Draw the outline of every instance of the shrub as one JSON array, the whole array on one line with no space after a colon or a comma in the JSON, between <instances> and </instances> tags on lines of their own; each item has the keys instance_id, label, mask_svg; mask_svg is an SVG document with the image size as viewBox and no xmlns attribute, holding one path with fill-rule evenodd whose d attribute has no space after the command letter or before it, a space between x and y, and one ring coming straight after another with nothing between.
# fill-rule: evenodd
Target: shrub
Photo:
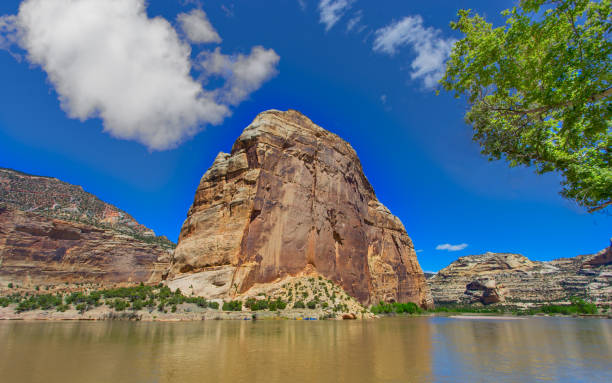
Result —
<instances>
[{"instance_id":1,"label":"shrub","mask_svg":"<svg viewBox=\"0 0 612 383\"><path fill-rule=\"evenodd\" d=\"M117 311L123 311L128 307L128 303L122 299L118 298L117 298L112 302L111 307L113 308Z\"/></svg>"},{"instance_id":2,"label":"shrub","mask_svg":"<svg viewBox=\"0 0 612 383\"><path fill-rule=\"evenodd\" d=\"M78 303L75 308L82 314L88 309L87 305L84 303Z\"/></svg>"},{"instance_id":3,"label":"shrub","mask_svg":"<svg viewBox=\"0 0 612 383\"><path fill-rule=\"evenodd\" d=\"M56 306L56 311L61 312L65 312L69 307L68 305L62 304L58 306Z\"/></svg>"},{"instance_id":4,"label":"shrub","mask_svg":"<svg viewBox=\"0 0 612 383\"><path fill-rule=\"evenodd\" d=\"M307 307L310 309L315 309L317 305L317 302L314 300L312 300L307 303Z\"/></svg>"},{"instance_id":5,"label":"shrub","mask_svg":"<svg viewBox=\"0 0 612 383\"><path fill-rule=\"evenodd\" d=\"M305 305L303 301L298 301L294 303L293 308L305 308Z\"/></svg>"},{"instance_id":6,"label":"shrub","mask_svg":"<svg viewBox=\"0 0 612 383\"><path fill-rule=\"evenodd\" d=\"M136 311L141 310L143 309L145 304L144 303L142 300L138 299L132 302L132 310Z\"/></svg>"},{"instance_id":7,"label":"shrub","mask_svg":"<svg viewBox=\"0 0 612 383\"><path fill-rule=\"evenodd\" d=\"M209 302L208 305L209 308L217 310L218 308L219 310L219 306L218 302Z\"/></svg>"},{"instance_id":8,"label":"shrub","mask_svg":"<svg viewBox=\"0 0 612 383\"><path fill-rule=\"evenodd\" d=\"M375 314L388 313L396 313L400 314L403 313L412 314L421 313L422 311L420 307L414 303L410 302L406 303L396 303L398 302L386 303L382 301L379 304L370 308L370 311Z\"/></svg>"},{"instance_id":9,"label":"shrub","mask_svg":"<svg viewBox=\"0 0 612 383\"><path fill-rule=\"evenodd\" d=\"M12 289L14 286L12 282L11 282L7 285L9 286L7 287Z\"/></svg>"},{"instance_id":10,"label":"shrub","mask_svg":"<svg viewBox=\"0 0 612 383\"><path fill-rule=\"evenodd\" d=\"M242 309L242 302L240 301L231 301L227 302L224 302L222 308L223 311L241 311Z\"/></svg>"}]
</instances>

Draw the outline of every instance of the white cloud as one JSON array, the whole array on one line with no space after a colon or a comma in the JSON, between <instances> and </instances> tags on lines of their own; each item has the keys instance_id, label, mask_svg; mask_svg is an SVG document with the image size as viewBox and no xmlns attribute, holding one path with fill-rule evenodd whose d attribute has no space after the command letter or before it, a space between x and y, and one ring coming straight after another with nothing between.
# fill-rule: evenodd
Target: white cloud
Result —
<instances>
[{"instance_id":1,"label":"white cloud","mask_svg":"<svg viewBox=\"0 0 612 383\"><path fill-rule=\"evenodd\" d=\"M436 250L440 250L455 251L459 251L465 249L468 245L469 244L464 243L456 245L452 245L447 243L448 244L441 244L436 246Z\"/></svg>"},{"instance_id":2,"label":"white cloud","mask_svg":"<svg viewBox=\"0 0 612 383\"><path fill-rule=\"evenodd\" d=\"M320 18L320 23L325 24L326 31L329 31L344 15L351 7L354 0L321 0L319 4Z\"/></svg>"},{"instance_id":3,"label":"white cloud","mask_svg":"<svg viewBox=\"0 0 612 383\"><path fill-rule=\"evenodd\" d=\"M350 32L354 30L354 29L359 32L359 31L363 30L364 26L360 26L361 21L363 16L363 12L364 11L360 10L356 12L355 12L353 16L351 17L347 23L347 31ZM358 27L360 28L355 28Z\"/></svg>"},{"instance_id":4,"label":"white cloud","mask_svg":"<svg viewBox=\"0 0 612 383\"><path fill-rule=\"evenodd\" d=\"M304 0L298 0L298 3L299 5L303 12L306 9L307 5L306 1Z\"/></svg>"},{"instance_id":5,"label":"white cloud","mask_svg":"<svg viewBox=\"0 0 612 383\"><path fill-rule=\"evenodd\" d=\"M0 16L0 50L5 50L10 51L11 47L15 45L18 41L18 31L16 25L16 16L12 15L8 15L4 16Z\"/></svg>"},{"instance_id":6,"label":"white cloud","mask_svg":"<svg viewBox=\"0 0 612 383\"><path fill-rule=\"evenodd\" d=\"M248 97L250 93L259 88L266 81L277 73L276 68L280 58L274 50L257 46L252 48L251 53L247 55L240 54L236 55L226 55L220 52L220 48L216 48L213 52L206 52L200 55L200 66L204 69L206 73L224 78L225 82L224 87L218 90L218 98L229 105L235 105L241 102Z\"/></svg>"},{"instance_id":7,"label":"white cloud","mask_svg":"<svg viewBox=\"0 0 612 383\"><path fill-rule=\"evenodd\" d=\"M177 16L177 19L186 35L189 40L194 43L219 43L223 40L221 38L206 16L205 12L199 9L194 9L188 13L182 13Z\"/></svg>"},{"instance_id":8,"label":"white cloud","mask_svg":"<svg viewBox=\"0 0 612 383\"><path fill-rule=\"evenodd\" d=\"M172 148L196 134L207 124L220 124L230 113L229 106L238 104L219 99L219 90L207 90L191 76L191 46L180 39L175 29L162 17L149 18L146 13L146 0L24 0L17 16L3 16L2 39L15 43L25 51L29 62L42 68L58 94L61 106L70 118L80 119L101 118L106 132L118 138L138 141L154 151ZM249 83L244 92L252 92L271 76L263 78L255 73L259 81ZM205 81L209 74L201 73L200 78ZM255 66L240 70L259 70ZM249 77L242 72L241 77Z\"/></svg>"},{"instance_id":9,"label":"white cloud","mask_svg":"<svg viewBox=\"0 0 612 383\"><path fill-rule=\"evenodd\" d=\"M388 103L387 102L387 96L386 94L382 94L380 97L381 102L384 104Z\"/></svg>"},{"instance_id":10,"label":"white cloud","mask_svg":"<svg viewBox=\"0 0 612 383\"><path fill-rule=\"evenodd\" d=\"M416 58L412 61L411 66L412 70L411 75L411 79L422 79L426 88L431 88L435 86L439 79L443 77L445 70L445 61L449 56L452 48L456 40L452 38L447 39L440 37L440 31L431 27L427 28L423 26L423 18L419 15L414 16L408 16L399 21L377 30L375 33L375 40L373 44L373 51L381 53L385 53L389 55L395 55L400 47L410 45L416 54Z\"/></svg>"}]
</instances>

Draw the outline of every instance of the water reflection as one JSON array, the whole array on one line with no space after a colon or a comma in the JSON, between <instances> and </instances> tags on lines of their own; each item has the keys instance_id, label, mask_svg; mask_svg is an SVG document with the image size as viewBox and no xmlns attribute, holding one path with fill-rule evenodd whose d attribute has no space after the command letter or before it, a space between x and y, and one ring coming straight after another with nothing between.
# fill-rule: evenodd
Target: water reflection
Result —
<instances>
[{"instance_id":1,"label":"water reflection","mask_svg":"<svg viewBox=\"0 0 612 383\"><path fill-rule=\"evenodd\" d=\"M10 382L243 382L343 382L532 381L538 379L561 381L612 381L608 364L612 354L612 322L604 320L534 319L507 321L446 319L442 318L393 318L373 321L329 321L315 322L281 321L240 322L220 321L177 323L81 322L38 323L0 322L0 380Z\"/></svg>"},{"instance_id":2,"label":"water reflection","mask_svg":"<svg viewBox=\"0 0 612 383\"><path fill-rule=\"evenodd\" d=\"M446 382L467 381L478 381L485 377L495 377L495 381L508 382L541 380L574 382L579 381L612 381L612 372L609 366L612 355L611 321L561 318L533 318L522 320L470 320L434 318L434 325L436 381Z\"/></svg>"},{"instance_id":3,"label":"water reflection","mask_svg":"<svg viewBox=\"0 0 612 383\"><path fill-rule=\"evenodd\" d=\"M405 381L408 376L417 381L431 381L430 322L424 318L416 320L396 322L392 321L310 322L286 321L237 322L221 321L182 323L137 323L115 322L87 323L72 322L60 323L0 323L0 339L4 340L0 353L0 372L8 381L49 382L240 382L245 381L264 382L358 382L362 381L383 382Z\"/></svg>"}]
</instances>

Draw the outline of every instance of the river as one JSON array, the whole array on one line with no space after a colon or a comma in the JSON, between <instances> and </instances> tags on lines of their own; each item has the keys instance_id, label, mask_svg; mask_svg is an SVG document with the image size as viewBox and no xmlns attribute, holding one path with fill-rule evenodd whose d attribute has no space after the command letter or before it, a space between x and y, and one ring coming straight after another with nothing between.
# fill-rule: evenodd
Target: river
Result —
<instances>
[{"instance_id":1,"label":"river","mask_svg":"<svg viewBox=\"0 0 612 383\"><path fill-rule=\"evenodd\" d=\"M38 322L0 321L0 382L112 382L318 382L512 382L552 381L567 382L612 382L612 319L534 318L507 320L430 317L398 317L359 321L213 321L172 323L154 322Z\"/></svg>"}]
</instances>

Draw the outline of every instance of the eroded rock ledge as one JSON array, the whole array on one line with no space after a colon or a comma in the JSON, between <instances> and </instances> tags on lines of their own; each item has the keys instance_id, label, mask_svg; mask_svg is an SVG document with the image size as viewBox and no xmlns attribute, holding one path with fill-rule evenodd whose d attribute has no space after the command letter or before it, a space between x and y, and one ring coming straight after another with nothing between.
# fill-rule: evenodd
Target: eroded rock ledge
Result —
<instances>
[{"instance_id":1,"label":"eroded rock ledge","mask_svg":"<svg viewBox=\"0 0 612 383\"><path fill-rule=\"evenodd\" d=\"M585 298L598 304L612 304L612 246L595 254L578 256L571 258L563 258L547 262L532 261L520 254L492 253L462 257L455 261L427 280L436 304L470 304L475 303L536 304L560 301L567 301L571 296Z\"/></svg>"},{"instance_id":2,"label":"eroded rock ledge","mask_svg":"<svg viewBox=\"0 0 612 383\"><path fill-rule=\"evenodd\" d=\"M270 283L299 274L308 268L342 286L346 292L365 305L380 301L414 302L429 307L432 301L412 243L399 219L377 200L373 189L364 174L359 159L351 146L339 137L318 126L297 111L271 111L260 113L234 143L231 153L220 153L202 178L186 220L183 225L168 278L170 287L191 286L195 294L213 298L232 297L244 293L256 284Z\"/></svg>"}]
</instances>

